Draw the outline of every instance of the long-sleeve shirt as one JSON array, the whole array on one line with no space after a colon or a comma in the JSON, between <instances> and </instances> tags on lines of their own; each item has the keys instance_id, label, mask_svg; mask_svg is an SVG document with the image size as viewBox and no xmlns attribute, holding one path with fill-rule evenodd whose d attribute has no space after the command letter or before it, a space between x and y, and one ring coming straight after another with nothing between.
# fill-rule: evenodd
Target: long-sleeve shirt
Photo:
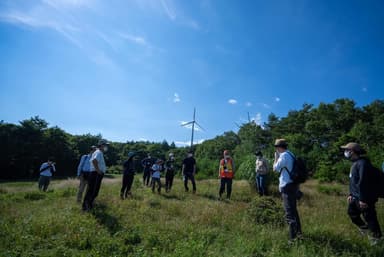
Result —
<instances>
[{"instance_id":1,"label":"long-sleeve shirt","mask_svg":"<svg viewBox=\"0 0 384 257\"><path fill-rule=\"evenodd\" d=\"M355 161L354 161L351 167L350 172L350 185L349 187L350 191L350 195L363 202L368 203L377 201L377 195L375 191L374 187L371 186L375 184L374 178L370 172L370 162L363 158L361 158Z\"/></svg>"},{"instance_id":2,"label":"long-sleeve shirt","mask_svg":"<svg viewBox=\"0 0 384 257\"><path fill-rule=\"evenodd\" d=\"M274 163L273 168L275 171L280 173L279 182L279 190L281 191L283 187L284 187L288 184L293 182L292 181L289 174L287 170L292 171L293 167L294 160L293 159L288 152L289 151L286 151L282 153L281 152L278 159L276 163Z\"/></svg>"},{"instance_id":3,"label":"long-sleeve shirt","mask_svg":"<svg viewBox=\"0 0 384 257\"><path fill-rule=\"evenodd\" d=\"M90 166L91 166L90 162L91 154L86 154L82 156L79 163L77 171L77 176L80 176L81 172L90 172L91 168Z\"/></svg>"},{"instance_id":4,"label":"long-sleeve shirt","mask_svg":"<svg viewBox=\"0 0 384 257\"><path fill-rule=\"evenodd\" d=\"M56 172L54 164L50 164L47 162L46 162L41 165L40 170L41 171L40 175L45 176L51 177L52 176L52 172Z\"/></svg>"}]
</instances>

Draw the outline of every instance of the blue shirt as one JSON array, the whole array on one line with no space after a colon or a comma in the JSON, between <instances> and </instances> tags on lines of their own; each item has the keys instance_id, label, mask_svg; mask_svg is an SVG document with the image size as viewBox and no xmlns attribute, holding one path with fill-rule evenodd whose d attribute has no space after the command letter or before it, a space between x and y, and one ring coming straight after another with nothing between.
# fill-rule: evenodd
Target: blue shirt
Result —
<instances>
[{"instance_id":1,"label":"blue shirt","mask_svg":"<svg viewBox=\"0 0 384 257\"><path fill-rule=\"evenodd\" d=\"M161 176L161 171L160 173L161 169L161 165L155 164L152 166L152 170L154 171L152 175L153 178L160 178Z\"/></svg>"},{"instance_id":2,"label":"blue shirt","mask_svg":"<svg viewBox=\"0 0 384 257\"><path fill-rule=\"evenodd\" d=\"M80 176L81 172L90 172L91 169L90 164L91 166L90 162L91 154L87 154L82 156L80 162L78 166L77 172L77 176Z\"/></svg>"},{"instance_id":3,"label":"blue shirt","mask_svg":"<svg viewBox=\"0 0 384 257\"><path fill-rule=\"evenodd\" d=\"M290 183L292 183L292 181L288 172L287 169L290 171L293 169L293 165L294 161L293 159L288 152L289 151L286 151L282 153L281 152L277 161L273 166L273 168L275 171L280 173L279 182L279 189L281 193L281 191L283 187Z\"/></svg>"},{"instance_id":4,"label":"blue shirt","mask_svg":"<svg viewBox=\"0 0 384 257\"><path fill-rule=\"evenodd\" d=\"M51 177L52 176L52 172L56 172L54 164L51 164L51 165L47 162L46 162L42 164L40 168L40 171L42 171L40 174L40 175L45 176ZM47 168L50 166L51 166L51 168Z\"/></svg>"},{"instance_id":5,"label":"blue shirt","mask_svg":"<svg viewBox=\"0 0 384 257\"><path fill-rule=\"evenodd\" d=\"M93 160L96 160L99 168L102 173L106 173L106 166L104 158L103 153L100 149L97 149L92 155L91 159L90 160L90 170L92 171L96 171L96 170L93 164Z\"/></svg>"}]
</instances>

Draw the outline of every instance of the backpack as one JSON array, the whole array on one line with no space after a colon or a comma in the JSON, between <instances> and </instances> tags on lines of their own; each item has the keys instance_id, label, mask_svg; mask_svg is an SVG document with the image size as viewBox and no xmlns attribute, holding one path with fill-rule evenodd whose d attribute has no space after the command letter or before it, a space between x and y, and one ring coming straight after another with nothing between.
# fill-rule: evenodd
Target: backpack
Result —
<instances>
[{"instance_id":1,"label":"backpack","mask_svg":"<svg viewBox=\"0 0 384 257\"><path fill-rule=\"evenodd\" d=\"M290 171L285 167L293 183L298 184L303 183L307 180L308 176L308 171L306 167L305 161L301 157L297 157L297 158L292 154L289 152L287 152L292 158L294 161L292 170Z\"/></svg>"},{"instance_id":2,"label":"backpack","mask_svg":"<svg viewBox=\"0 0 384 257\"><path fill-rule=\"evenodd\" d=\"M384 172L382 171L378 168L371 164L370 167L370 171L373 175L374 181L376 182L374 186L377 194L377 197L382 198L384 198Z\"/></svg>"}]
</instances>

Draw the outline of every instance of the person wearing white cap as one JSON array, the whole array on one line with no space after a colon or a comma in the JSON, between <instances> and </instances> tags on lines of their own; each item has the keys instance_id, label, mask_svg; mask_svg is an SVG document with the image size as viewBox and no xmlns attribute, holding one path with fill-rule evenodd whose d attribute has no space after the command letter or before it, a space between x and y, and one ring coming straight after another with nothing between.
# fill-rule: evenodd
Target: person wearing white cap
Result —
<instances>
[{"instance_id":1,"label":"person wearing white cap","mask_svg":"<svg viewBox=\"0 0 384 257\"><path fill-rule=\"evenodd\" d=\"M135 153L133 152L129 152L128 155L128 160L125 161L123 165L123 172L122 187L120 193L121 200L122 199L124 199L128 197L128 195L131 195L131 189L133 182L135 173L134 166L134 159Z\"/></svg>"},{"instance_id":2,"label":"person wearing white cap","mask_svg":"<svg viewBox=\"0 0 384 257\"><path fill-rule=\"evenodd\" d=\"M97 147L90 160L90 164L91 170L88 181L88 186L86 194L84 198L82 207L84 211L89 211L93 208L93 204L95 199L98 195L103 177L106 172L107 168L105 162L104 156L103 152L107 152L109 143L104 140L99 140Z\"/></svg>"},{"instance_id":3,"label":"person wearing white cap","mask_svg":"<svg viewBox=\"0 0 384 257\"><path fill-rule=\"evenodd\" d=\"M376 212L375 205L378 199L377 194L373 186L375 183L375 177L371 171L372 165L368 159L362 156L367 152L358 144L353 142L351 142L340 148L344 150L344 156L353 163L350 170L350 181L348 201L348 214L352 222L358 227L361 234L368 234L369 230L371 233L370 241L371 239L371 244L376 244L382 236L382 235ZM361 214L365 221L365 223L361 218Z\"/></svg>"}]
</instances>

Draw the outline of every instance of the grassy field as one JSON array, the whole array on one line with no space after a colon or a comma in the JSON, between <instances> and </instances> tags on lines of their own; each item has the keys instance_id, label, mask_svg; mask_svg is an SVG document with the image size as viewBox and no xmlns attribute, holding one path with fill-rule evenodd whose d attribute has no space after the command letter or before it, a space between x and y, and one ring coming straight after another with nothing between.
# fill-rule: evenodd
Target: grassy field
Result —
<instances>
[{"instance_id":1,"label":"grassy field","mask_svg":"<svg viewBox=\"0 0 384 257\"><path fill-rule=\"evenodd\" d=\"M81 206L75 202L78 181L74 179L62 180L53 180L47 193L38 192L36 182L8 182L0 184L0 256L173 256L177 257L188 256L255 256L311 256L343 256L347 257L360 256L375 257L384 256L384 242L372 247L366 238L361 237L346 214L346 200L347 186L324 184L319 185L316 181L309 181L302 186L302 190L305 194L299 205L304 235L303 239L292 245L288 244L287 225L283 223L281 203L274 185L271 197L261 198L254 193L246 181L234 181L233 196L230 201L217 201L218 180L197 181L197 194L185 193L180 179L176 181L171 193L153 194L150 189L141 185L141 175L136 175L134 184L133 195L130 199L120 200L119 195L122 177L104 178L95 209L89 213L81 212ZM382 198L377 206L380 223L384 229L384 203Z\"/></svg>"}]
</instances>

